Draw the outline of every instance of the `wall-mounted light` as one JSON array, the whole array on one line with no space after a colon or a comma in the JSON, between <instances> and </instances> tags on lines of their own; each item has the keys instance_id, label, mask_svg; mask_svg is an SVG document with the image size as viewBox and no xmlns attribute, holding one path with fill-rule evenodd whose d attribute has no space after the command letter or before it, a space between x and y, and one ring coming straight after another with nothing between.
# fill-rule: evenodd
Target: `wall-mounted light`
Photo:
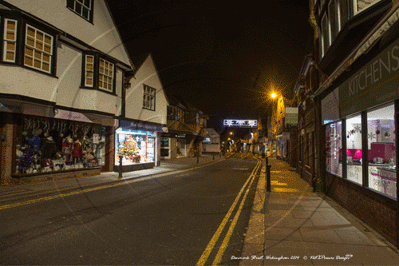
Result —
<instances>
[{"instance_id":1,"label":"wall-mounted light","mask_svg":"<svg viewBox=\"0 0 399 266\"><path fill-rule=\"evenodd\" d=\"M125 82L124 85L125 88L128 89L131 87L131 83L129 82Z\"/></svg>"}]
</instances>

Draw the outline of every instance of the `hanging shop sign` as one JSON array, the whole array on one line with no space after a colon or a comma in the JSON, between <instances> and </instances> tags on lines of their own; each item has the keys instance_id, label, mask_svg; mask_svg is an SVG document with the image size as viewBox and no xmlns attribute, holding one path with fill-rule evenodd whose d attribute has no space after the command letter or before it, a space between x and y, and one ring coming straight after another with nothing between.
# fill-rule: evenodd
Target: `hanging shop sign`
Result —
<instances>
[{"instance_id":1,"label":"hanging shop sign","mask_svg":"<svg viewBox=\"0 0 399 266\"><path fill-rule=\"evenodd\" d=\"M298 108L294 107L286 107L285 109L286 113L285 120L285 124L297 125L298 123Z\"/></svg>"},{"instance_id":2,"label":"hanging shop sign","mask_svg":"<svg viewBox=\"0 0 399 266\"><path fill-rule=\"evenodd\" d=\"M233 127L246 127L248 128L253 127L257 127L258 123L258 121L256 120L245 120L229 119L225 119L223 123L224 126Z\"/></svg>"},{"instance_id":3,"label":"hanging shop sign","mask_svg":"<svg viewBox=\"0 0 399 266\"><path fill-rule=\"evenodd\" d=\"M58 109L54 109L54 118L59 119L69 120L76 121L84 122L88 123L92 123L92 121L83 114L77 112L69 111Z\"/></svg>"},{"instance_id":4,"label":"hanging shop sign","mask_svg":"<svg viewBox=\"0 0 399 266\"><path fill-rule=\"evenodd\" d=\"M123 128L134 130L152 131L155 132L164 132L162 126L153 125L151 124L147 124L139 122L120 120L119 126Z\"/></svg>"},{"instance_id":5,"label":"hanging shop sign","mask_svg":"<svg viewBox=\"0 0 399 266\"><path fill-rule=\"evenodd\" d=\"M339 101L340 99L339 111L342 117L346 116L353 113L365 110L370 107L385 103L394 99L399 99L399 90L397 89L399 86L399 38L379 54L343 83L339 88Z\"/></svg>"}]
</instances>

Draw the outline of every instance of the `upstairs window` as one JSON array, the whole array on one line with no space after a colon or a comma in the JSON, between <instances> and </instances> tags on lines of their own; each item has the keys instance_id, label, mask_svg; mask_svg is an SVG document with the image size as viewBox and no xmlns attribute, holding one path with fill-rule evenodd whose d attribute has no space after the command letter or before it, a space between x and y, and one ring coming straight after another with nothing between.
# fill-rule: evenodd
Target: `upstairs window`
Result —
<instances>
[{"instance_id":1,"label":"upstairs window","mask_svg":"<svg viewBox=\"0 0 399 266\"><path fill-rule=\"evenodd\" d=\"M91 0L67 0L66 3L68 8L85 19L91 22L92 22L92 13L93 7L92 9L93 1Z\"/></svg>"},{"instance_id":2,"label":"upstairs window","mask_svg":"<svg viewBox=\"0 0 399 266\"><path fill-rule=\"evenodd\" d=\"M353 0L354 9L354 13L355 15L365 10L381 0L355 0L354 2Z\"/></svg>"},{"instance_id":3,"label":"upstairs window","mask_svg":"<svg viewBox=\"0 0 399 266\"><path fill-rule=\"evenodd\" d=\"M338 14L339 20L338 18L339 26L339 31L344 27L347 22L349 18L349 11L348 4L348 0L338 0Z\"/></svg>"},{"instance_id":4,"label":"upstairs window","mask_svg":"<svg viewBox=\"0 0 399 266\"><path fill-rule=\"evenodd\" d=\"M99 88L102 89L107 90L112 92L113 91L114 71L114 64L103 59L100 59L99 70Z\"/></svg>"},{"instance_id":5,"label":"upstairs window","mask_svg":"<svg viewBox=\"0 0 399 266\"><path fill-rule=\"evenodd\" d=\"M26 66L49 73L51 72L51 65L53 53L53 36L50 35L29 25L26 25L25 47L24 64Z\"/></svg>"},{"instance_id":6,"label":"upstairs window","mask_svg":"<svg viewBox=\"0 0 399 266\"><path fill-rule=\"evenodd\" d=\"M331 38L333 41L336 37L338 32L339 32L337 15L337 11L336 6L337 8L336 0L332 0L329 4L328 8L328 12L330 24L331 32Z\"/></svg>"},{"instance_id":7,"label":"upstairs window","mask_svg":"<svg viewBox=\"0 0 399 266\"><path fill-rule=\"evenodd\" d=\"M156 89L150 87L146 85L144 85L143 102L143 109L146 109L150 110L155 111L155 97Z\"/></svg>"},{"instance_id":8,"label":"upstairs window","mask_svg":"<svg viewBox=\"0 0 399 266\"><path fill-rule=\"evenodd\" d=\"M322 19L321 24L321 53L322 57L325 55L330 45L330 32L326 14L325 14Z\"/></svg>"},{"instance_id":9,"label":"upstairs window","mask_svg":"<svg viewBox=\"0 0 399 266\"><path fill-rule=\"evenodd\" d=\"M94 56L90 55L86 55L85 58L85 86L89 87L93 87L94 83Z\"/></svg>"},{"instance_id":10,"label":"upstairs window","mask_svg":"<svg viewBox=\"0 0 399 266\"><path fill-rule=\"evenodd\" d=\"M91 54L87 54L83 55L82 74L82 87L87 88L93 88L112 93L114 93L115 83L115 64L103 58L99 55L95 53Z\"/></svg>"},{"instance_id":11,"label":"upstairs window","mask_svg":"<svg viewBox=\"0 0 399 266\"><path fill-rule=\"evenodd\" d=\"M4 42L4 46L3 61L8 62L15 62L16 58L16 46L17 26L17 20L5 19L4 26L4 34L3 38Z\"/></svg>"}]
</instances>

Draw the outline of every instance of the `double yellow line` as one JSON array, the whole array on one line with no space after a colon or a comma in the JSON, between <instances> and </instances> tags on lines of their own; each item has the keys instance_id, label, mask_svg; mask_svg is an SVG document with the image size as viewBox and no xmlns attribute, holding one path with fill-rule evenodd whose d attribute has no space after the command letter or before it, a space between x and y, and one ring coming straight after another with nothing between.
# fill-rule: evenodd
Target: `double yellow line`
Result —
<instances>
[{"instance_id":1,"label":"double yellow line","mask_svg":"<svg viewBox=\"0 0 399 266\"><path fill-rule=\"evenodd\" d=\"M241 189L235 200L224 218L210 241L201 256L196 265L201 266L205 264L214 248L226 225L236 207L240 200L241 200L240 204L236 213L223 240L223 241L212 264L213 265L218 265L221 261L224 253L227 247L236 225L240 215L249 192L253 182L254 182L257 173L262 164L260 159L258 162L253 171Z\"/></svg>"}]
</instances>

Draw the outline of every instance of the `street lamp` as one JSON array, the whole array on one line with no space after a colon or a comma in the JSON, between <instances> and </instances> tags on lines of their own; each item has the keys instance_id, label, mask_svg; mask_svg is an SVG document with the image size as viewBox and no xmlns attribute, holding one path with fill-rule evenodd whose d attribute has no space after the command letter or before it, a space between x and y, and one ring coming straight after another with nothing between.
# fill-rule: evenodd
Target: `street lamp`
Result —
<instances>
[{"instance_id":1,"label":"street lamp","mask_svg":"<svg viewBox=\"0 0 399 266\"><path fill-rule=\"evenodd\" d=\"M274 91L271 95L271 96L274 100L277 96L277 95Z\"/></svg>"}]
</instances>

